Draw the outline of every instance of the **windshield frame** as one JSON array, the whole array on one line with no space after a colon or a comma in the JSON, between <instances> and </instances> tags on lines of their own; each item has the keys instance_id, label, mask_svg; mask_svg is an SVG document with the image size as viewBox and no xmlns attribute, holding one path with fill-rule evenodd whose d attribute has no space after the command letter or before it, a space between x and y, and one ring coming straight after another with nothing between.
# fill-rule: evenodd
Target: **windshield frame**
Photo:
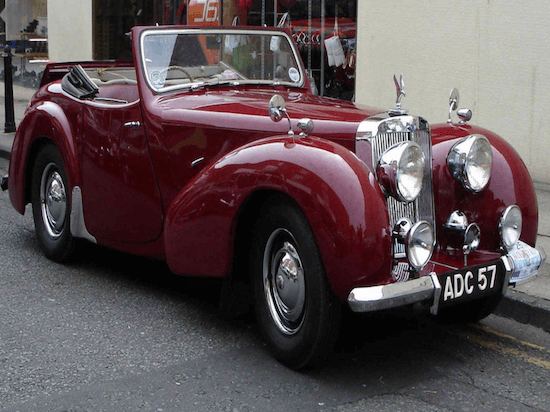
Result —
<instances>
[{"instance_id":1,"label":"windshield frame","mask_svg":"<svg viewBox=\"0 0 550 412\"><path fill-rule=\"evenodd\" d=\"M230 86L251 85L280 86L292 88L303 88L307 85L306 81L307 79L301 58L294 41L287 31L283 29L271 28L267 29L263 28L246 28L229 26L231 27L193 27L195 28L154 27L143 30L140 34L139 45L140 49L139 58L143 76L149 88L154 92L158 94L162 94L173 91L190 90L221 85L232 85ZM286 38L296 64L296 68L300 76L300 82L275 81L270 79L261 80L247 79L210 81L192 81L187 83L160 87L155 86L151 81L146 64L145 47L145 40L148 36L159 35L179 35L184 34L197 35L201 34L208 35L214 35L218 34L223 35L229 34L234 35L261 35L266 37L273 36L282 36ZM222 59L220 62L224 63Z\"/></svg>"}]
</instances>

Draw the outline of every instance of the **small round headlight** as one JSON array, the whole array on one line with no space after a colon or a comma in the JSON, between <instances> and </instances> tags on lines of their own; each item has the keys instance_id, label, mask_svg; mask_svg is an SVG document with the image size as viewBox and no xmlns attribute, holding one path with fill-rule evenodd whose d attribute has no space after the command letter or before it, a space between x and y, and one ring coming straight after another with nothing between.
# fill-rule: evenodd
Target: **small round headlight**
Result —
<instances>
[{"instance_id":1,"label":"small round headlight","mask_svg":"<svg viewBox=\"0 0 550 412\"><path fill-rule=\"evenodd\" d=\"M516 205L511 205L505 209L501 216L499 224L499 230L501 237L502 243L506 250L510 250L513 249L519 240L522 229L522 214L520 208Z\"/></svg>"},{"instance_id":2,"label":"small round headlight","mask_svg":"<svg viewBox=\"0 0 550 412\"><path fill-rule=\"evenodd\" d=\"M425 162L422 150L418 144L414 142L409 141L397 144L386 150L381 156L377 166L376 172L379 183L387 195L390 195L403 202L410 202L416 199L422 188L425 169Z\"/></svg>"},{"instance_id":3,"label":"small round headlight","mask_svg":"<svg viewBox=\"0 0 550 412\"><path fill-rule=\"evenodd\" d=\"M492 151L491 146L487 138L481 135L476 134L468 136L461 140L452 147L448 155L447 160L448 166L451 173L464 187L474 192L478 192L484 189L488 183L491 175L492 161Z\"/></svg>"},{"instance_id":4,"label":"small round headlight","mask_svg":"<svg viewBox=\"0 0 550 412\"><path fill-rule=\"evenodd\" d=\"M405 242L407 256L410 264L416 271L420 271L428 262L432 255L434 247L434 234L431 225L425 221L419 221L411 228L407 236L406 243Z\"/></svg>"}]
</instances>

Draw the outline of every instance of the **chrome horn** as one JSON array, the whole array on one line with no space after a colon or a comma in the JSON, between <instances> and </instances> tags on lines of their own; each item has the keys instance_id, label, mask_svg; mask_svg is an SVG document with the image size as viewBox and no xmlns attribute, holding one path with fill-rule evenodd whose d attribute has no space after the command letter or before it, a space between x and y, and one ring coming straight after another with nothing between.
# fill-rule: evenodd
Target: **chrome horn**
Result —
<instances>
[{"instance_id":1,"label":"chrome horn","mask_svg":"<svg viewBox=\"0 0 550 412\"><path fill-rule=\"evenodd\" d=\"M452 122L451 115L453 111L457 110L457 115L460 119L459 124L464 125L470 120L472 116L472 110L465 108L458 109L459 97L459 93L457 88L453 88L450 93L449 100L449 113L447 123L451 124Z\"/></svg>"}]
</instances>

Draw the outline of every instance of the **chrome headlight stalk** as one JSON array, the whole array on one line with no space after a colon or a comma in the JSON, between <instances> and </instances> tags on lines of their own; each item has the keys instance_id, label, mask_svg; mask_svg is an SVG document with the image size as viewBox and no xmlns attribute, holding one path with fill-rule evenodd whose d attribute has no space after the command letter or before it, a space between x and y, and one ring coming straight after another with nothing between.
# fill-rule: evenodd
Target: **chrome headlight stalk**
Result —
<instances>
[{"instance_id":1,"label":"chrome headlight stalk","mask_svg":"<svg viewBox=\"0 0 550 412\"><path fill-rule=\"evenodd\" d=\"M516 205L510 205L505 209L500 218L499 223L499 231L503 248L508 252L514 249L521 235L522 229L522 214L520 208Z\"/></svg>"},{"instance_id":2,"label":"chrome headlight stalk","mask_svg":"<svg viewBox=\"0 0 550 412\"><path fill-rule=\"evenodd\" d=\"M393 238L397 240L401 244L405 244L407 236L409 233L412 226L410 219L406 218L400 218L394 226L392 233Z\"/></svg>"},{"instance_id":3,"label":"chrome headlight stalk","mask_svg":"<svg viewBox=\"0 0 550 412\"><path fill-rule=\"evenodd\" d=\"M465 188L475 193L482 191L487 185L491 177L492 161L492 149L488 140L485 136L478 134L472 134L462 139L451 148L447 157L447 162L451 175L457 179Z\"/></svg>"},{"instance_id":4,"label":"chrome headlight stalk","mask_svg":"<svg viewBox=\"0 0 550 412\"><path fill-rule=\"evenodd\" d=\"M418 196L422 188L425 171L425 160L422 150L418 144L411 141L396 144L385 151L379 159L376 169L376 175L379 183L386 195L392 196L399 201L408 203L414 201Z\"/></svg>"}]
</instances>

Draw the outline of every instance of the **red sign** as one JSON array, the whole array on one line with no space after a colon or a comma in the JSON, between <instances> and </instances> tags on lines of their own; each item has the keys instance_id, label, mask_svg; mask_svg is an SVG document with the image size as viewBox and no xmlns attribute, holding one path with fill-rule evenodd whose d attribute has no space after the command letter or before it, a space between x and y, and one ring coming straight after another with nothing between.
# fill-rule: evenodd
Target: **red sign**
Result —
<instances>
[{"instance_id":1,"label":"red sign","mask_svg":"<svg viewBox=\"0 0 550 412\"><path fill-rule=\"evenodd\" d=\"M220 24L220 7L219 0L190 0L188 7L188 17L187 21L188 25L211 26L216 26Z\"/></svg>"}]
</instances>

